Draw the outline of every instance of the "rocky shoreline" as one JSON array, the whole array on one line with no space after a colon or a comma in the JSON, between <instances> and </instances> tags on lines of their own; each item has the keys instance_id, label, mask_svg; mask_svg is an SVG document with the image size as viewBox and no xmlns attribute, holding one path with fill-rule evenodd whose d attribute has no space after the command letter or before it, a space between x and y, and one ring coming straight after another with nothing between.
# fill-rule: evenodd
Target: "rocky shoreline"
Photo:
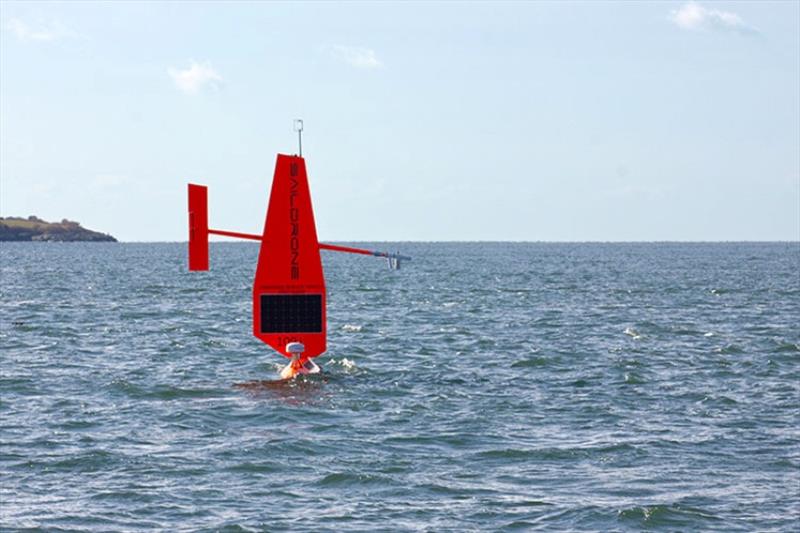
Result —
<instances>
[{"instance_id":1,"label":"rocky shoreline","mask_svg":"<svg viewBox=\"0 0 800 533\"><path fill-rule=\"evenodd\" d=\"M50 223L31 215L27 218L15 217L0 217L0 241L46 241L69 242L118 242L113 236L84 228L77 222L64 219L60 222Z\"/></svg>"}]
</instances>

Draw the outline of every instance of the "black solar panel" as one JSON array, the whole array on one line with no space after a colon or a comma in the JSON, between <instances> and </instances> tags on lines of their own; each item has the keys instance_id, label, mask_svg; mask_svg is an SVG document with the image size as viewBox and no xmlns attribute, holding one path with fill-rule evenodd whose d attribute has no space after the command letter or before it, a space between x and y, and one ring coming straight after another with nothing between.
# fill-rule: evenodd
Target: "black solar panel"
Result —
<instances>
[{"instance_id":1,"label":"black solar panel","mask_svg":"<svg viewBox=\"0 0 800 533\"><path fill-rule=\"evenodd\" d=\"M318 333L322 331L322 296L318 294L261 294L260 299L260 321L261 333Z\"/></svg>"}]
</instances>

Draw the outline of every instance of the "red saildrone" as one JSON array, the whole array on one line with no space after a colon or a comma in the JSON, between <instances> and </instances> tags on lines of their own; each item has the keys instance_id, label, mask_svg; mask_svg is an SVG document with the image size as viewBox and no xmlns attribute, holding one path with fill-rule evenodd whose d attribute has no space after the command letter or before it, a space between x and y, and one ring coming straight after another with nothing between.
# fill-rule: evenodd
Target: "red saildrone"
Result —
<instances>
[{"instance_id":1,"label":"red saildrone","mask_svg":"<svg viewBox=\"0 0 800 533\"><path fill-rule=\"evenodd\" d=\"M292 360L282 373L282 377L292 377L297 374L320 371L311 359L326 351L326 287L319 250L327 250L368 255L387 258L390 268L399 268L401 260L410 258L396 254L326 244L318 242L305 162L302 155L278 154L263 232L259 235L212 229L208 227L207 186L188 184L189 224L189 271L201 271L209 269L209 234L260 241L261 245L253 286L253 334L275 350ZM298 121L298 135L302 130L302 121Z\"/></svg>"}]
</instances>

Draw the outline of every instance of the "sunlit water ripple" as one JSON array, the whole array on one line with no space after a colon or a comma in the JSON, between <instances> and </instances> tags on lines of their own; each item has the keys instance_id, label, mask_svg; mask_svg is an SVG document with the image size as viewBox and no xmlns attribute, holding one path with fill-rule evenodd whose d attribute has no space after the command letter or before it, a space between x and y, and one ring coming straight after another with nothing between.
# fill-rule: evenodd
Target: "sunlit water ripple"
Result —
<instances>
[{"instance_id":1,"label":"sunlit water ripple","mask_svg":"<svg viewBox=\"0 0 800 533\"><path fill-rule=\"evenodd\" d=\"M0 529L325 531L642 530L788 531L797 527L800 511L800 244L390 244L415 258L400 271L390 272L375 258L324 253L329 298L328 353L320 359L326 375L279 386L242 390L233 384L274 378L283 360L250 335L251 284L258 248L248 244L212 244L212 271L187 273L184 244L0 244L0 366Z\"/></svg>"}]
</instances>

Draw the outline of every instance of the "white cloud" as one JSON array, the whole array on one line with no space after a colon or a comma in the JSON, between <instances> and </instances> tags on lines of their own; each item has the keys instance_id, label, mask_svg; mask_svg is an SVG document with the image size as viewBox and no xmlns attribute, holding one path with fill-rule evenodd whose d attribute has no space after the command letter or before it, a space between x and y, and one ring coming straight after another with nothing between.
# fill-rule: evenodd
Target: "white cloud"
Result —
<instances>
[{"instance_id":1,"label":"white cloud","mask_svg":"<svg viewBox=\"0 0 800 533\"><path fill-rule=\"evenodd\" d=\"M338 45L334 45L326 48L331 56L352 66L358 68L368 69L379 68L383 66L382 62L378 59L374 50L368 48Z\"/></svg>"},{"instance_id":2,"label":"white cloud","mask_svg":"<svg viewBox=\"0 0 800 533\"><path fill-rule=\"evenodd\" d=\"M67 28L62 24L58 22L54 22L48 25L39 24L37 27L33 27L20 19L16 18L11 18L8 22L7 27L20 41L27 42L48 42L57 40L66 37L74 37L75 33Z\"/></svg>"},{"instance_id":3,"label":"white cloud","mask_svg":"<svg viewBox=\"0 0 800 533\"><path fill-rule=\"evenodd\" d=\"M717 30L730 30L742 33L757 33L757 29L749 25L737 14L732 12L706 8L695 2L688 2L679 9L671 11L670 18L676 25L683 29L690 30L704 30L708 29Z\"/></svg>"},{"instance_id":4,"label":"white cloud","mask_svg":"<svg viewBox=\"0 0 800 533\"><path fill-rule=\"evenodd\" d=\"M178 89L186 93L191 94L196 93L206 85L216 88L224 80L208 62L200 64L192 61L190 67L183 70L179 70L171 67L167 71Z\"/></svg>"}]
</instances>

